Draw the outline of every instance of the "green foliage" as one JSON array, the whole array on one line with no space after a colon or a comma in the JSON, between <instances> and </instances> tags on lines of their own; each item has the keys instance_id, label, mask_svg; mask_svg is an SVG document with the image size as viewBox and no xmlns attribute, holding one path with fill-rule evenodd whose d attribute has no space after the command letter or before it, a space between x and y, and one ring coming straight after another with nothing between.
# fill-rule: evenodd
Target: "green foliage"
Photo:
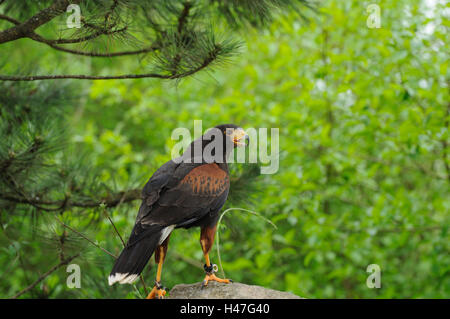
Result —
<instances>
[{"instance_id":1,"label":"green foliage","mask_svg":"<svg viewBox=\"0 0 450 319\"><path fill-rule=\"evenodd\" d=\"M449 103L450 96L448 8L441 4L430 10L424 1L381 1L381 29L371 29L366 26L368 1L323 1L317 13L306 13L309 23L305 23L294 14L275 19L267 31L249 32L244 36L248 48L234 62L211 73L204 73L176 83L145 79L129 81L97 81L85 84L79 91L82 98L77 107L66 111L64 123L70 127L70 144L85 151L101 182L110 187L127 188L137 182L140 188L156 169L170 158L172 129L179 127L193 128L193 119L203 119L203 128L231 122L247 127L280 127L280 170L274 175L259 175L257 170L242 164L232 166L235 193L224 209L240 207L260 214L274 223L277 230L253 214L226 214L219 229L221 261L227 276L237 281L288 291L310 298L448 298L450 294L450 213ZM59 262L58 252L47 244L66 236L73 244L63 253L70 255L81 249L83 255L75 260L81 267L81 289L67 289L64 266L23 297L80 298L136 298L145 294L141 284L109 287L106 281L114 259L59 224L48 214L29 208L15 217L11 208L1 206L1 255L0 294L5 297L12 296ZM172 236L163 272L163 284L171 289L175 284L197 282L203 278L202 253L198 242L199 230L175 230ZM123 245L99 207L65 211L60 219L117 255ZM111 207L107 211L123 238L131 231L140 201ZM93 73L128 70L135 62L124 56L120 62L112 59L94 66ZM366 267L377 263L381 268L381 289L368 289ZM151 286L155 272L152 261L143 274L147 284ZM71 57L71 65L88 68L83 57ZM50 67L52 55L47 52L40 57ZM215 247L211 253L212 261L218 263ZM42 241L37 237L46 235L51 241ZM239 3L234 1L213 1L219 3ZM9 97L1 100L2 104L13 99ZM34 47L32 56L42 49ZM24 49L19 44L16 53ZM42 92L51 92L47 86Z\"/></svg>"}]
</instances>

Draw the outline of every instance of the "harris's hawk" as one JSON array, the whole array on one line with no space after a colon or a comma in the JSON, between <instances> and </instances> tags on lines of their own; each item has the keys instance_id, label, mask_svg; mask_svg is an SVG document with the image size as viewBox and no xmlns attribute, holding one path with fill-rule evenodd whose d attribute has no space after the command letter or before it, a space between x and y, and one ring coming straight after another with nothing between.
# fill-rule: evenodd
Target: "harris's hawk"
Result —
<instances>
[{"instance_id":1,"label":"harris's hawk","mask_svg":"<svg viewBox=\"0 0 450 319\"><path fill-rule=\"evenodd\" d=\"M215 270L209 259L209 252L212 246L215 235L220 210L226 201L229 191L230 183L227 159L232 150L238 146L246 146L249 137L242 128L232 124L227 124L213 127L200 138L193 141L183 155L162 165L152 176L144 187L142 193L142 201L133 230L125 247L116 261L108 279L110 285L117 283L133 283L141 273L151 256L155 252L155 260L158 265L155 285L147 298L162 298L166 293L161 284L161 270L166 255L170 234L176 228L189 228L198 226L201 230L200 243L205 259L204 267L206 275L202 286L206 286L210 280L229 284L230 279L220 279L214 275Z\"/></svg>"}]
</instances>

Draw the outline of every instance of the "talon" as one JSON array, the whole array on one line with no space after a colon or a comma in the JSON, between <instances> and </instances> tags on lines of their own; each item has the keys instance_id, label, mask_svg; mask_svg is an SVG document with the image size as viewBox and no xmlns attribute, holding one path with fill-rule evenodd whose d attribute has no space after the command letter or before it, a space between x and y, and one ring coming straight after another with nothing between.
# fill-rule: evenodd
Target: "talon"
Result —
<instances>
[{"instance_id":1,"label":"talon","mask_svg":"<svg viewBox=\"0 0 450 319\"><path fill-rule=\"evenodd\" d=\"M215 273L207 273L203 282L202 288L206 287L209 281L214 281L227 284L232 282L232 280L228 279L224 279L216 277L214 274Z\"/></svg>"},{"instance_id":2,"label":"talon","mask_svg":"<svg viewBox=\"0 0 450 319\"><path fill-rule=\"evenodd\" d=\"M147 299L164 299L165 294L166 296L166 292L165 287L162 287L159 283L155 283L155 285L152 290L148 295L146 298Z\"/></svg>"},{"instance_id":3,"label":"talon","mask_svg":"<svg viewBox=\"0 0 450 319\"><path fill-rule=\"evenodd\" d=\"M162 290L162 293L158 295L158 299L164 299L165 293L166 295L166 291L164 290Z\"/></svg>"}]
</instances>

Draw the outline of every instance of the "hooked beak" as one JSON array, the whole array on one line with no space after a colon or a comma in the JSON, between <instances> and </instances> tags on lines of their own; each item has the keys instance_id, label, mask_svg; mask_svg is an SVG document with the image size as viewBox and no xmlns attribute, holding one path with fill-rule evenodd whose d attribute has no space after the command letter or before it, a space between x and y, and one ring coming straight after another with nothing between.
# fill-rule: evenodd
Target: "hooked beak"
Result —
<instances>
[{"instance_id":1,"label":"hooked beak","mask_svg":"<svg viewBox=\"0 0 450 319\"><path fill-rule=\"evenodd\" d=\"M239 128L234 130L231 136L232 140L235 145L240 147L244 146L248 146L249 142L249 137L247 133L241 128Z\"/></svg>"}]
</instances>

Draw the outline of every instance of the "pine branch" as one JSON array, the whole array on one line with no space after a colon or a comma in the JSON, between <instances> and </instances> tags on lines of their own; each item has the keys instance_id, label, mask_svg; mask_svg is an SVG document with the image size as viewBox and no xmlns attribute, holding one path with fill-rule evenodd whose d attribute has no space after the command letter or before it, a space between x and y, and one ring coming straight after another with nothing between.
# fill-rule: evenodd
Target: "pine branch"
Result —
<instances>
[{"instance_id":1,"label":"pine branch","mask_svg":"<svg viewBox=\"0 0 450 319\"><path fill-rule=\"evenodd\" d=\"M12 299L16 299L22 295L30 291L31 290L42 281L49 276L54 272L63 266L64 266L70 263L73 259L77 258L80 254L79 253L77 254L72 256L62 261L57 265L53 267L48 271L39 277L37 280L27 287L19 292L15 295L10 298Z\"/></svg>"},{"instance_id":2,"label":"pine branch","mask_svg":"<svg viewBox=\"0 0 450 319\"><path fill-rule=\"evenodd\" d=\"M225 18L229 25L235 28L240 28L245 26L262 27L270 23L274 19L275 13L289 9L299 13L298 6L303 6L313 10L315 10L310 1L306 0L248 0L244 1L238 0L210 0L211 3L216 6L220 14Z\"/></svg>"},{"instance_id":3,"label":"pine branch","mask_svg":"<svg viewBox=\"0 0 450 319\"><path fill-rule=\"evenodd\" d=\"M21 76L16 76L0 75L0 81L30 81L43 80L66 79L98 80L123 79L155 78L164 79L180 79L189 76L202 70L214 62L220 49L216 48L206 57L201 65L195 68L185 72L177 74L169 75L155 73L139 74L131 74L112 76L114 75L104 76L78 75L43 75Z\"/></svg>"},{"instance_id":4,"label":"pine branch","mask_svg":"<svg viewBox=\"0 0 450 319\"><path fill-rule=\"evenodd\" d=\"M0 75L0 81L29 81L44 80L67 79L90 80L100 80L123 79L133 79L148 78L171 79L176 79L185 77L196 72L190 72L186 74L174 75L166 75L154 73L138 74L129 74L121 75L113 76L115 75L103 76L79 75L43 75L21 76L14 76Z\"/></svg>"},{"instance_id":5,"label":"pine branch","mask_svg":"<svg viewBox=\"0 0 450 319\"><path fill-rule=\"evenodd\" d=\"M119 29L112 30L114 29L101 29L91 34L81 37L72 39L68 38L52 39L46 39L36 33L32 33L29 38L39 42L41 42L51 46L51 45L60 44L72 44L84 42L95 39L102 35L112 35L126 31L128 27L124 27ZM57 49L61 49L58 47L52 46L52 48ZM83 55L88 55L85 53L80 53ZM138 54L139 52L132 54ZM74 54L80 54L79 52ZM110 56L105 54L104 56Z\"/></svg>"},{"instance_id":6,"label":"pine branch","mask_svg":"<svg viewBox=\"0 0 450 319\"><path fill-rule=\"evenodd\" d=\"M123 32L127 30L127 27L123 27L123 28L115 30L102 29L98 29L96 32L86 36L72 39L46 39L38 34L34 32L29 33L27 37L35 41L46 44L56 50L77 55L93 57L116 57L121 56L136 55L151 52L159 48L156 44L149 47L138 50L106 53L88 52L70 49L58 46L57 44L73 44L77 43L84 42L94 39L102 35L111 35ZM18 25L20 24L20 21L14 19L8 16L0 14L0 19L2 19Z\"/></svg>"},{"instance_id":7,"label":"pine branch","mask_svg":"<svg viewBox=\"0 0 450 319\"><path fill-rule=\"evenodd\" d=\"M70 230L78 235L87 241L94 246L100 249L104 252L116 259L117 259L117 256L116 256L93 241L86 236L69 226L67 225L58 218L55 215L55 219L64 227Z\"/></svg>"},{"instance_id":8,"label":"pine branch","mask_svg":"<svg viewBox=\"0 0 450 319\"><path fill-rule=\"evenodd\" d=\"M192 4L188 1L183 3L183 9L178 19L178 26L177 28L179 33L181 34L183 30L186 23L187 19L189 15L190 9L192 8Z\"/></svg>"},{"instance_id":9,"label":"pine branch","mask_svg":"<svg viewBox=\"0 0 450 319\"><path fill-rule=\"evenodd\" d=\"M110 8L105 15L104 21L105 25L107 24L109 19L114 11L117 7L119 3L119 1L117 0L113 0L113 2Z\"/></svg>"},{"instance_id":10,"label":"pine branch","mask_svg":"<svg viewBox=\"0 0 450 319\"><path fill-rule=\"evenodd\" d=\"M3 14L0 14L0 19L3 20L10 22L16 25L20 25L20 21L17 20L13 18Z\"/></svg>"},{"instance_id":11,"label":"pine branch","mask_svg":"<svg viewBox=\"0 0 450 319\"><path fill-rule=\"evenodd\" d=\"M41 11L26 21L13 27L0 32L0 44L20 39L29 36L36 29L42 25L47 23L57 16L64 12L69 4L76 4L80 2L80 0L55 0L52 5L45 9Z\"/></svg>"},{"instance_id":12,"label":"pine branch","mask_svg":"<svg viewBox=\"0 0 450 319\"><path fill-rule=\"evenodd\" d=\"M22 194L21 197L8 194L0 193L0 199L6 200L12 202L19 204L28 204L44 211L58 211L72 207L85 208L93 208L98 207L103 204L107 207L115 207L121 204L141 199L141 189L133 189L131 190L119 192L111 196L104 198L95 200L93 199L86 201L73 201L68 198L61 200L54 201L44 200L37 198L29 197Z\"/></svg>"},{"instance_id":13,"label":"pine branch","mask_svg":"<svg viewBox=\"0 0 450 319\"><path fill-rule=\"evenodd\" d=\"M100 35L112 34L122 32L126 30L126 27L121 29L113 31L98 31L98 33L87 36L83 38L73 39L52 40L48 40L42 37L35 33L30 35L29 38L42 43L46 44L52 48L59 51L72 54L91 57L115 57L141 54L151 52L159 48L156 44L149 47L137 50L106 53L90 52L75 50L66 48L56 45L56 43L64 43L66 44L79 42L83 41L87 41L96 37L97 34Z\"/></svg>"},{"instance_id":14,"label":"pine branch","mask_svg":"<svg viewBox=\"0 0 450 319\"><path fill-rule=\"evenodd\" d=\"M97 80L151 78L166 79L180 79L191 75L209 66L222 55L229 55L238 49L239 45L229 45L228 50L220 49L216 53L215 30L208 28L215 16L225 18L230 25L241 26L247 21L250 27L261 27L269 21L279 12L290 9L297 11L298 3L306 5L306 0L250 0L246 1L230 0L209 0L209 5L200 1L157 0L149 2L110 0L109 6L105 6L105 1L94 1L85 6L81 20L83 24L82 34L74 38L48 39L35 32L37 28L48 23L63 12L70 3L82 3L82 1L54 0L51 5L23 23L7 15L10 11L31 10L37 7L30 4L18 6L0 15L0 19L13 23L16 26L0 32L0 44L22 38L27 38L47 45L57 51L81 56L106 58L137 55L151 53L156 71L140 74L107 75L103 76L82 74L74 75L32 75L28 76L0 75L0 81L27 81L64 79ZM125 41L127 36L132 40L136 38L128 33L131 25L146 37L150 35L149 45L140 49L115 52L92 52L65 47L61 44L87 43L103 35L120 36ZM133 14L133 19L124 20L129 14ZM232 42L228 38L228 44Z\"/></svg>"}]
</instances>

